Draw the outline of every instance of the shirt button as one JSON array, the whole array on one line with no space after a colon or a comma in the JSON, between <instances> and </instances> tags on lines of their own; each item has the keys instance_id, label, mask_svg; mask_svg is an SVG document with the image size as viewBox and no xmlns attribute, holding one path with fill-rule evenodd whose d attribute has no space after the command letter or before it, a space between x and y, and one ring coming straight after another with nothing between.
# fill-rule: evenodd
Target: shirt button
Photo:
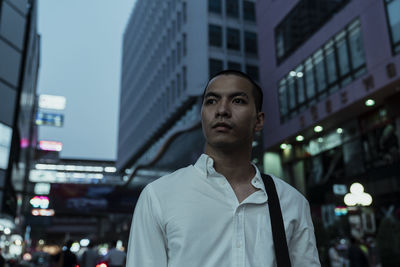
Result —
<instances>
[{"instance_id":1,"label":"shirt button","mask_svg":"<svg viewBox=\"0 0 400 267\"><path fill-rule=\"evenodd\" d=\"M236 246L237 248L241 248L241 242L237 242Z\"/></svg>"}]
</instances>

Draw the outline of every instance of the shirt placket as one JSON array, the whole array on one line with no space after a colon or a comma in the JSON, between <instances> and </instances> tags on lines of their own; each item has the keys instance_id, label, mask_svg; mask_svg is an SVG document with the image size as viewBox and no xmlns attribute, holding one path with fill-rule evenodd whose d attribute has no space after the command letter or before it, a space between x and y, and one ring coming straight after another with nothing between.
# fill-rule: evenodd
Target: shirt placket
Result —
<instances>
[{"instance_id":1,"label":"shirt placket","mask_svg":"<svg viewBox=\"0 0 400 267\"><path fill-rule=\"evenodd\" d=\"M244 213L245 205L239 205L237 209L236 210L234 218L235 222L235 234L233 240L234 260L235 258L234 266L237 267L245 267L245 243L244 222Z\"/></svg>"}]
</instances>

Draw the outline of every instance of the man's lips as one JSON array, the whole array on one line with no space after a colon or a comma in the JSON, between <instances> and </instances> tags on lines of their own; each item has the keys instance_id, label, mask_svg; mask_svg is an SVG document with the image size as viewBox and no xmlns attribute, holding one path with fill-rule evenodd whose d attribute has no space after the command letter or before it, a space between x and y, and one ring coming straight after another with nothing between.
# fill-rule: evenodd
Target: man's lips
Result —
<instances>
[{"instance_id":1,"label":"man's lips","mask_svg":"<svg viewBox=\"0 0 400 267\"><path fill-rule=\"evenodd\" d=\"M213 124L212 128L215 129L232 129L232 126L230 124L222 122L218 122L218 123Z\"/></svg>"}]
</instances>

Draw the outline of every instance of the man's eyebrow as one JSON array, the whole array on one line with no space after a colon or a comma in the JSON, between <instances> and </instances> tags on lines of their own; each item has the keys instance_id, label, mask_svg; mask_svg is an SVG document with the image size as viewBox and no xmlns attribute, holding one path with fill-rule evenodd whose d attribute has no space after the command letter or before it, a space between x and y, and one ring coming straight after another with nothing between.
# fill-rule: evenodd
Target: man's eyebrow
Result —
<instances>
[{"instance_id":1,"label":"man's eyebrow","mask_svg":"<svg viewBox=\"0 0 400 267\"><path fill-rule=\"evenodd\" d=\"M220 96L218 94L211 92L209 92L205 94L204 98L213 97L219 98Z\"/></svg>"},{"instance_id":2,"label":"man's eyebrow","mask_svg":"<svg viewBox=\"0 0 400 267\"><path fill-rule=\"evenodd\" d=\"M248 99L250 97L244 92L235 92L237 93L233 93L229 96L232 98L235 97L240 96L244 97Z\"/></svg>"}]
</instances>

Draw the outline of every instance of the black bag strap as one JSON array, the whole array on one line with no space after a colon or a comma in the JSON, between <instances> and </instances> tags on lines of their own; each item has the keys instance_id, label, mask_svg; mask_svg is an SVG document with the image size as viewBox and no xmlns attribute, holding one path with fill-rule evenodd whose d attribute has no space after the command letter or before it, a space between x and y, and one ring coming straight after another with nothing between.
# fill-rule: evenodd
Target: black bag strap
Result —
<instances>
[{"instance_id":1,"label":"black bag strap","mask_svg":"<svg viewBox=\"0 0 400 267\"><path fill-rule=\"evenodd\" d=\"M261 174L268 197L268 204L270 215L271 225L273 237L275 254L278 267L291 267L286 237L280 204L274 181L271 176L265 174Z\"/></svg>"}]
</instances>

